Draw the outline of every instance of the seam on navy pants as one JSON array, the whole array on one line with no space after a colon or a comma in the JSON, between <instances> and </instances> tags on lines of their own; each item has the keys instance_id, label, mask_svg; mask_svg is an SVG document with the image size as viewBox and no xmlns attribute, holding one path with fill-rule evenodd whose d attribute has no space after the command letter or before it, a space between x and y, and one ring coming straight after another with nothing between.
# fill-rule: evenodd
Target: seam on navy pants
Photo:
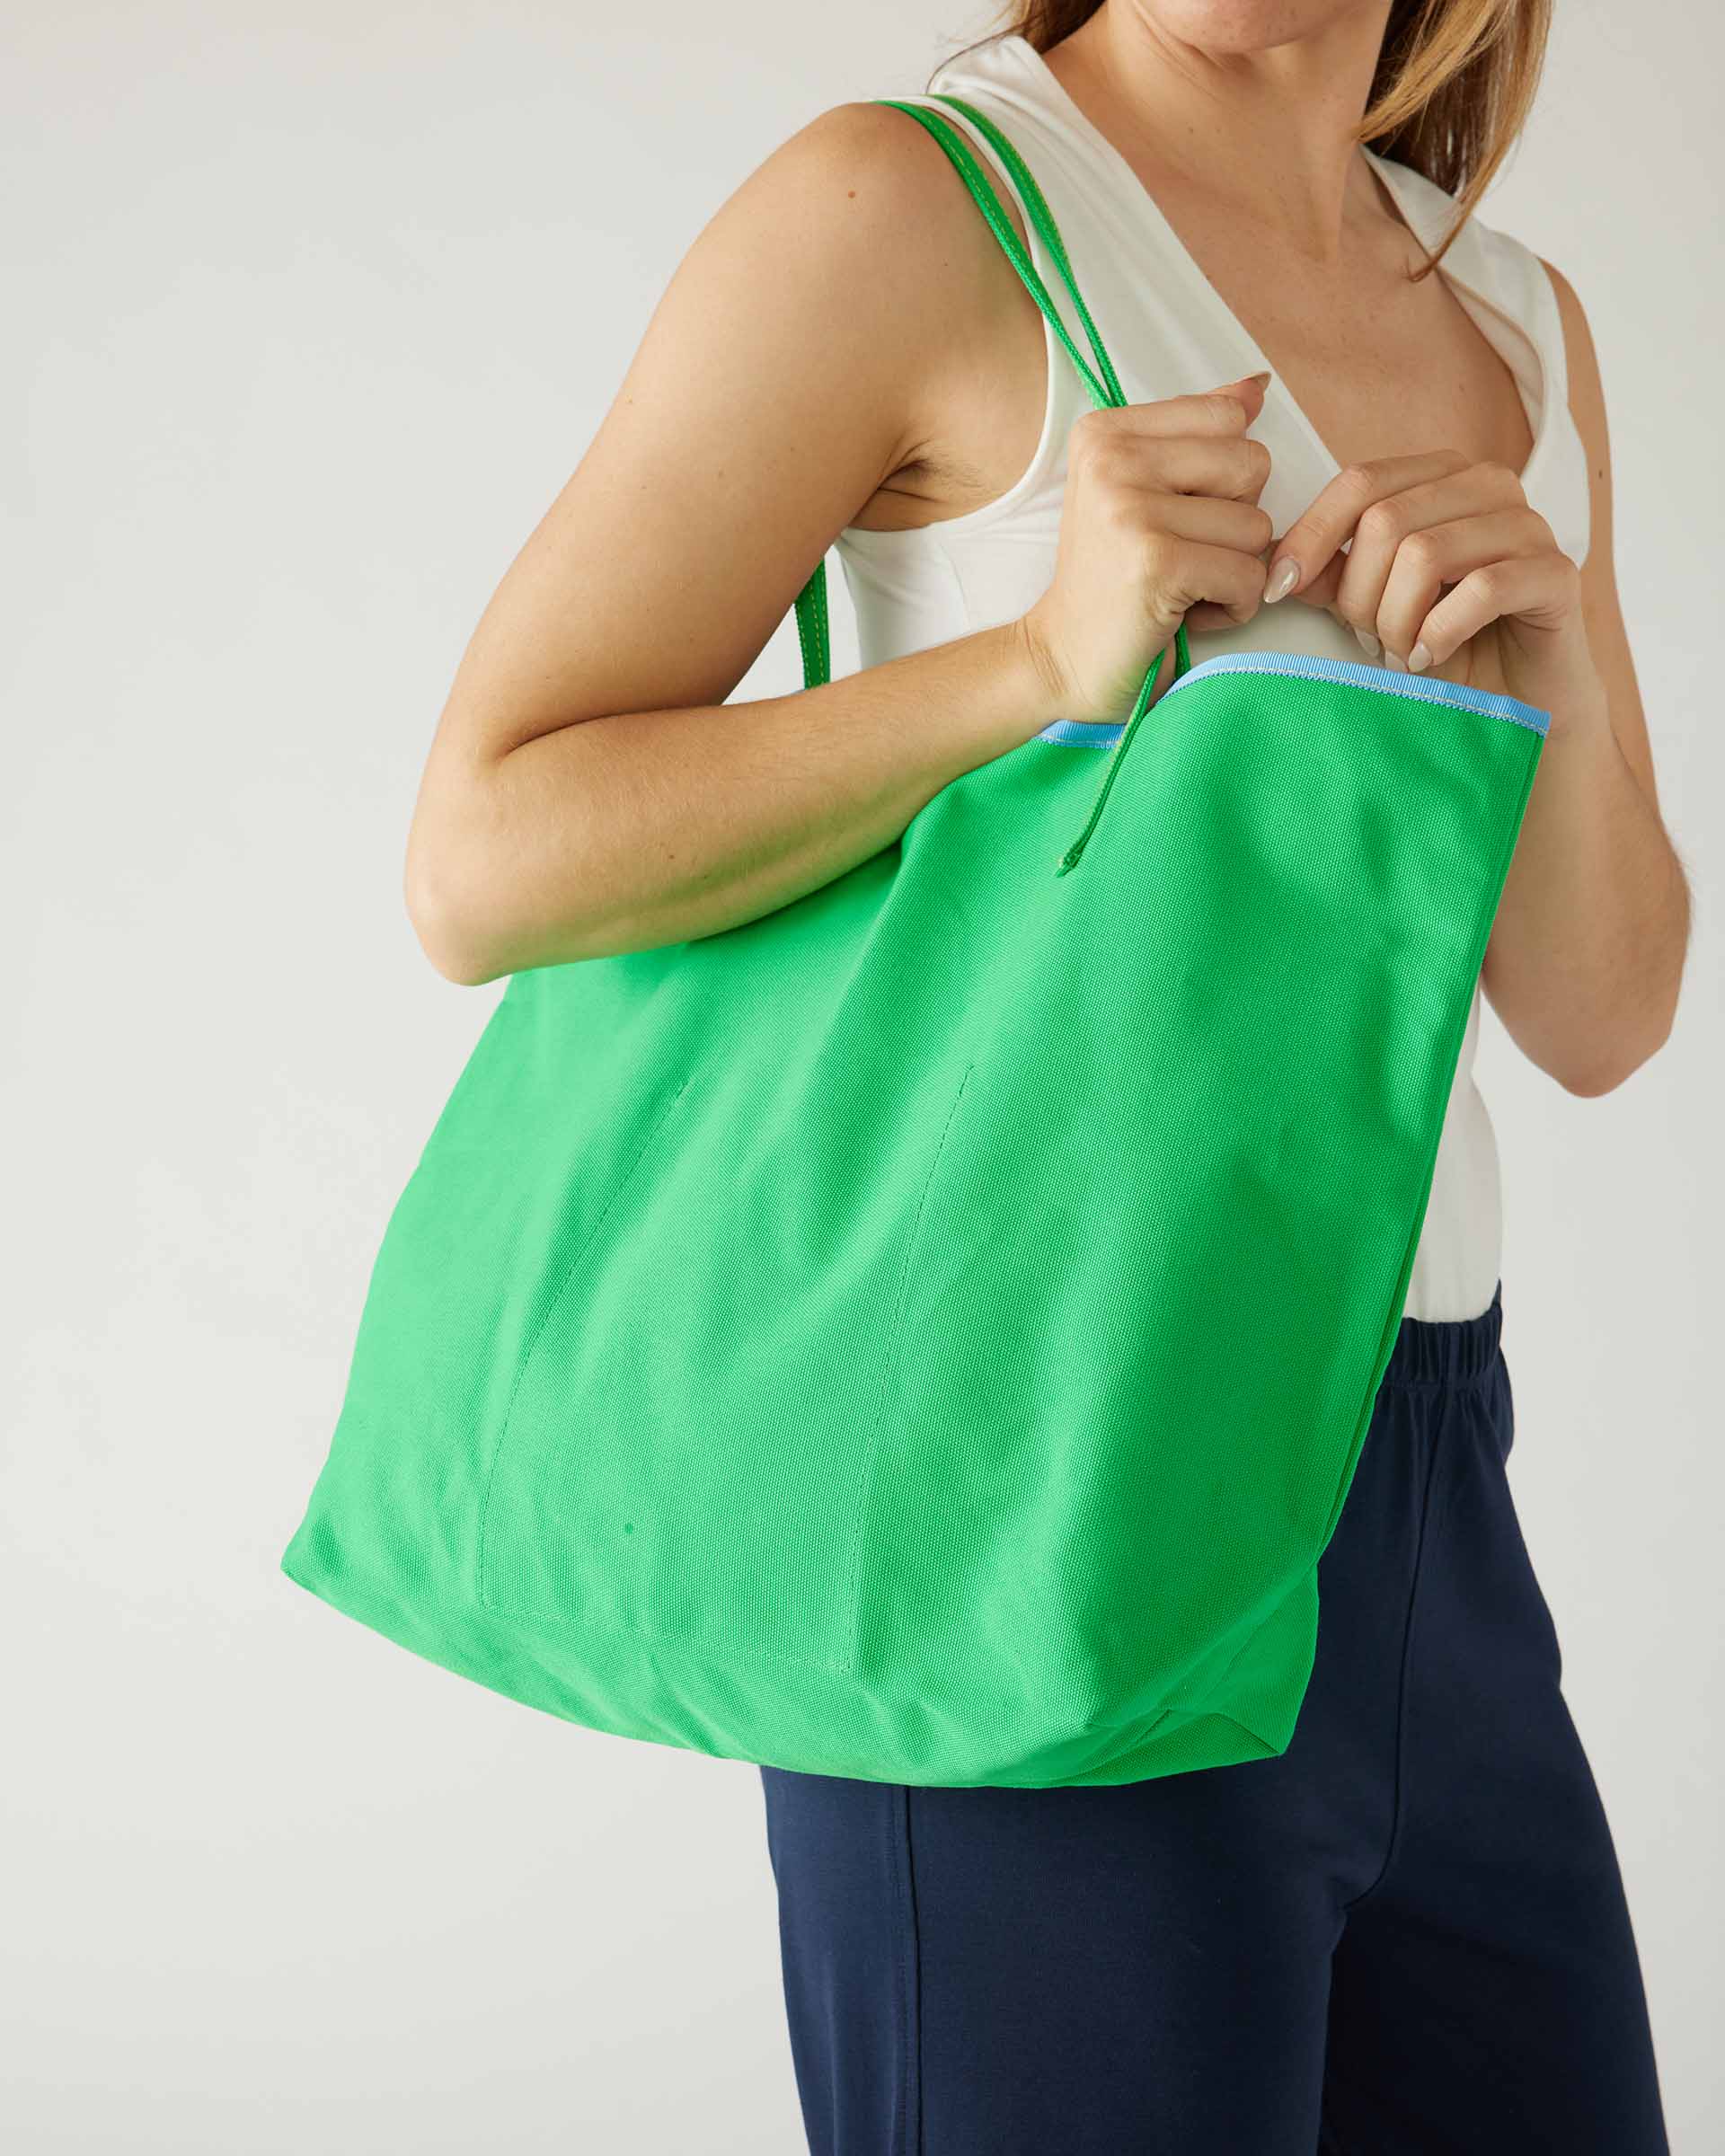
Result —
<instances>
[{"instance_id":1,"label":"seam on navy pants","mask_svg":"<svg viewBox=\"0 0 1725 2156\"><path fill-rule=\"evenodd\" d=\"M1429 1456L1421 1486L1420 1520L1403 1620L1403 1637L1398 1668L1390 1824L1381 1863L1375 1876L1360 1891L1341 1904L1343 1920L1377 1891L1387 1876L1400 1840L1408 1764L1406 1757L1406 1719L1410 1674L1420 1604L1420 1590L1428 1551L1434 1546L1445 1507L1446 1485L1437 1475L1448 1421L1446 1402L1437 1431L1431 1434Z\"/></svg>"},{"instance_id":2,"label":"seam on navy pants","mask_svg":"<svg viewBox=\"0 0 1725 2156\"><path fill-rule=\"evenodd\" d=\"M897 1947L902 2060L903 2063L898 2105L898 2144L903 2156L923 2156L923 2134L920 1945L915 1889L912 1822L913 1786L900 1785L891 1790L889 1816L893 1877L900 1919Z\"/></svg>"}]
</instances>

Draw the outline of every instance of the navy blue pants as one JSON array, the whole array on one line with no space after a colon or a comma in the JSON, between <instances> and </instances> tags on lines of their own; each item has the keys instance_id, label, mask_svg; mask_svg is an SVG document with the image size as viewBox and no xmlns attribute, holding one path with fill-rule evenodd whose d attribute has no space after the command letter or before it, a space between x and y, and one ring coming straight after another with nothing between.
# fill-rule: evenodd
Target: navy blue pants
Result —
<instances>
[{"instance_id":1,"label":"navy blue pants","mask_svg":"<svg viewBox=\"0 0 1725 2156\"><path fill-rule=\"evenodd\" d=\"M1606 1819L1560 1688L1559 1646L1519 1531L1505 1475L1513 1406L1494 1306L1455 1324L1404 1321L1340 1521L1321 1562L1318 1654L1294 1740L1282 1757L1108 1788L1031 1790L908 1787L762 1769L794 2072L814 2156L1629 2156L1668 2151L1638 1957Z\"/></svg>"}]
</instances>

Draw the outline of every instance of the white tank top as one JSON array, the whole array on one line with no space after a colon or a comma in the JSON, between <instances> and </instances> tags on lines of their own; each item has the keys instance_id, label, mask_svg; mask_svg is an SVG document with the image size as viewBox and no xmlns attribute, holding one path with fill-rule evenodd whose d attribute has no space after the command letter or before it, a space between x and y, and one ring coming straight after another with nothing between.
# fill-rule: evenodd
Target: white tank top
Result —
<instances>
[{"instance_id":1,"label":"white tank top","mask_svg":"<svg viewBox=\"0 0 1725 2156\"><path fill-rule=\"evenodd\" d=\"M1128 163L1084 116L1029 41L1008 34L947 63L931 83L985 110L1020 151L1050 205L1083 292L1130 402L1156 401L1243 377L1269 364L1175 234ZM861 664L877 664L1018 617L1044 593L1054 571L1070 427L1090 402L1067 357L1045 323L1048 392L1040 438L1029 466L1004 494L970 513L898 533L847 526L835 543L856 613ZM1438 270L1515 375L1535 440L1521 482L1528 501L1549 523L1561 550L1580 563L1589 543L1587 455L1569 411L1564 341L1552 284L1534 252L1470 216ZM1473 1076L1482 1005L1476 985L1405 1306L1408 1316L1443 1321L1475 1316L1489 1306L1499 1277L1501 1229L1499 1166L1491 1123ZM1273 471L1259 499L1280 532L1339 469L1275 374L1254 433L1272 451ZM1194 641L1194 659L1257 648L1360 661L1353 633L1316 608L1286 604ZM1423 244L1435 249L1455 209L1454 198L1407 165L1364 152ZM933 105L969 138L1000 190L1025 217L1031 253L1081 349L1084 335L1017 190L977 132L948 107Z\"/></svg>"}]
</instances>

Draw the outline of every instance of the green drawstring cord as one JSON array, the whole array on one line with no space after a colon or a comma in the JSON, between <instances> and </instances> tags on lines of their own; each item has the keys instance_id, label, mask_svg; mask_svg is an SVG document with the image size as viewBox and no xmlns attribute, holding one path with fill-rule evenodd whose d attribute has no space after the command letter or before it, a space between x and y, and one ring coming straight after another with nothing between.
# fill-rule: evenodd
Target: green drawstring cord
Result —
<instances>
[{"instance_id":1,"label":"green drawstring cord","mask_svg":"<svg viewBox=\"0 0 1725 2156\"><path fill-rule=\"evenodd\" d=\"M1044 197L1013 146L988 116L957 97L941 96L939 101L964 115L995 152L1021 194L1031 225L1042 240L1075 309L1098 365L1094 372L1078 349L1041 277L1022 245L989 180L967 142L949 120L923 106L894 100L879 100L904 111L933 136L962 178L1013 267L1075 368L1094 407L1117 408L1129 402L1075 279L1064 242ZM1163 655L1159 653L1145 679L1122 734L1107 760L1103 778L1083 830L1061 859L1055 873L1064 875L1076 866L1097 825L1125 755L1149 705ZM1175 682L1190 668L1190 652L1183 621L1173 639ZM799 605L799 627L812 630L816 603ZM805 662L812 639L805 634Z\"/></svg>"},{"instance_id":2,"label":"green drawstring cord","mask_svg":"<svg viewBox=\"0 0 1725 2156\"><path fill-rule=\"evenodd\" d=\"M1107 760L1103 779L1094 800L1088 818L1077 839L1062 857L1055 873L1062 876L1076 866L1090 838L1099 823L1108 795L1136 731L1147 711L1165 651L1158 654L1147 673L1124 730ZM1176 630L1174 641L1175 664L1171 685L1190 669L1190 660L1183 619Z\"/></svg>"}]
</instances>

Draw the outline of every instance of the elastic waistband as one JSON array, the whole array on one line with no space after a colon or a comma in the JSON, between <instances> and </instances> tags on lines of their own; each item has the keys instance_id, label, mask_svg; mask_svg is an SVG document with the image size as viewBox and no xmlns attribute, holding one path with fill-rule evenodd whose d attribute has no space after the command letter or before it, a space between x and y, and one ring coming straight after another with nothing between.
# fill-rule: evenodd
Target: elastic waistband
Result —
<instances>
[{"instance_id":1,"label":"elastic waistband","mask_svg":"<svg viewBox=\"0 0 1725 2156\"><path fill-rule=\"evenodd\" d=\"M1383 1383L1464 1383L1484 1375L1498 1356L1501 1330L1501 1282L1498 1283L1490 1307L1474 1317L1459 1321L1429 1321L1402 1318Z\"/></svg>"}]
</instances>

